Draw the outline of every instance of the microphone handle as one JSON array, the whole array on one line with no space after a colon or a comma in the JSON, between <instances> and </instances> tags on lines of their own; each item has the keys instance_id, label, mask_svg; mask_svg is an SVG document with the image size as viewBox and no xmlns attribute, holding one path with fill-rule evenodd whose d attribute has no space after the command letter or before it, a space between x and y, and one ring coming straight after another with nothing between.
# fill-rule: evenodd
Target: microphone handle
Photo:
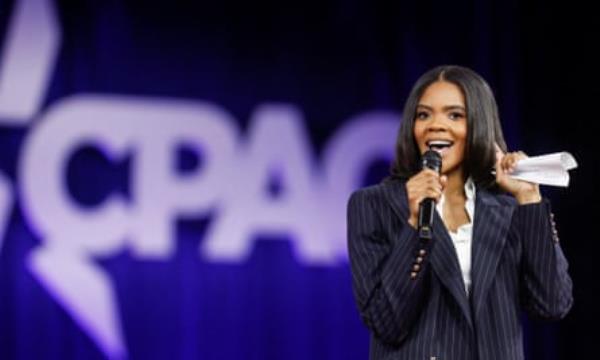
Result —
<instances>
[{"instance_id":1,"label":"microphone handle","mask_svg":"<svg viewBox=\"0 0 600 360\"><path fill-rule=\"evenodd\" d=\"M435 203L434 199L430 198L426 198L421 201L419 206L419 210L418 229L419 237L424 240L432 240L432 230L431 226L433 223L433 219L435 207Z\"/></svg>"},{"instance_id":2,"label":"microphone handle","mask_svg":"<svg viewBox=\"0 0 600 360\"><path fill-rule=\"evenodd\" d=\"M435 201L431 198L425 198L419 205L418 231L419 237L423 240L432 240L432 227L435 208ZM439 173L440 173L442 165L442 160L440 154L430 149L423 154L422 159L422 167L431 169Z\"/></svg>"}]
</instances>

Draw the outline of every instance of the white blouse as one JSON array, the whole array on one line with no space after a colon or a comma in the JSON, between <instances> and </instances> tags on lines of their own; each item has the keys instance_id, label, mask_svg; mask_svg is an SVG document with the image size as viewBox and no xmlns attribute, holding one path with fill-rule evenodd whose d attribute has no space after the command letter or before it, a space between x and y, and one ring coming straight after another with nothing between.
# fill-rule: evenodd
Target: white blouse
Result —
<instances>
[{"instance_id":1,"label":"white blouse","mask_svg":"<svg viewBox=\"0 0 600 360\"><path fill-rule=\"evenodd\" d=\"M472 235L475 206L475 194L476 196L475 186L471 178L468 178L464 186L466 197L465 208L469 217L469 222L457 228L457 232L452 232L448 230L456 251L467 295L470 293L471 277L470 273L471 267L471 253ZM443 194L438 203L437 202L436 208L441 218L443 219L443 212L444 196Z\"/></svg>"}]
</instances>

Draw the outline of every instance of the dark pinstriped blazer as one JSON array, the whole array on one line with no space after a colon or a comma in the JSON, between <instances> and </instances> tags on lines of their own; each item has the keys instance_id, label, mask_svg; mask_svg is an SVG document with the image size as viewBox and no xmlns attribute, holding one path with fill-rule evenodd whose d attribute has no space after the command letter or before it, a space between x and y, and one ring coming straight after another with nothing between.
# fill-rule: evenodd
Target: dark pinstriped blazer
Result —
<instances>
[{"instance_id":1,"label":"dark pinstriped blazer","mask_svg":"<svg viewBox=\"0 0 600 360\"><path fill-rule=\"evenodd\" d=\"M437 211L433 226L433 241L422 243L413 227L408 224L409 211L404 182L396 179L355 191L351 196L348 205L348 242L354 293L361 317L371 333L370 359L496 360L524 359L520 318L522 308L537 318L556 319L564 317L572 305L572 283L567 271L567 262L561 250L551 217L550 204L545 199L539 204L520 205L510 196L477 189L474 225L472 239L471 284L470 297L466 293L454 245Z\"/></svg>"}]
</instances>

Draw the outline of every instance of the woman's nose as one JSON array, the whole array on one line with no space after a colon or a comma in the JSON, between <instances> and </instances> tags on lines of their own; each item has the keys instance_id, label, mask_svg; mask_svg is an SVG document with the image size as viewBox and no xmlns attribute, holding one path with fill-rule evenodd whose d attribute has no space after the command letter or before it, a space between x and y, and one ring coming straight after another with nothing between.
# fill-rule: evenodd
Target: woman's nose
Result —
<instances>
[{"instance_id":1,"label":"woman's nose","mask_svg":"<svg viewBox=\"0 0 600 360\"><path fill-rule=\"evenodd\" d=\"M442 115L437 115L432 117L431 122L427 125L429 125L427 130L430 131L442 131L447 129L447 127L444 120Z\"/></svg>"}]
</instances>

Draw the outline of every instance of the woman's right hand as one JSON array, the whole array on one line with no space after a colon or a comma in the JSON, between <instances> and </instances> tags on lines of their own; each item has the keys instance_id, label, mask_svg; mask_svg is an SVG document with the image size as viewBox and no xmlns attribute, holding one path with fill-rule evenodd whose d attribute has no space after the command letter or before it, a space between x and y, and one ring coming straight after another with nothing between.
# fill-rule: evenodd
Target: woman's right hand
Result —
<instances>
[{"instance_id":1,"label":"woman's right hand","mask_svg":"<svg viewBox=\"0 0 600 360\"><path fill-rule=\"evenodd\" d=\"M438 202L442 194L448 178L444 175L439 175L436 171L429 169L424 169L409 179L406 184L406 188L410 213L408 221L416 230L417 227L419 211L419 206L422 200L426 198L432 198L437 202Z\"/></svg>"}]
</instances>

